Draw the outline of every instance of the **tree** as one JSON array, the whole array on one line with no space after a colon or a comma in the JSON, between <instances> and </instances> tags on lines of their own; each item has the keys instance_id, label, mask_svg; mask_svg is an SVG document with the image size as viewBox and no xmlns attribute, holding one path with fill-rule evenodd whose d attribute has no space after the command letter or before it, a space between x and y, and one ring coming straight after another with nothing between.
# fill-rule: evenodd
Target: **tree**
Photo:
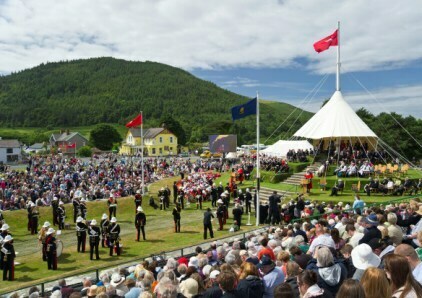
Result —
<instances>
[{"instance_id":1,"label":"tree","mask_svg":"<svg viewBox=\"0 0 422 298\"><path fill-rule=\"evenodd\" d=\"M92 155L92 151L90 147L88 146L85 146L81 147L78 151L78 156L83 157L91 157Z\"/></svg>"},{"instance_id":2,"label":"tree","mask_svg":"<svg viewBox=\"0 0 422 298\"><path fill-rule=\"evenodd\" d=\"M171 132L175 134L178 139L178 144L181 145L185 145L187 140L185 131L178 121L177 121L170 115L168 114L161 117L160 121L160 125L171 131Z\"/></svg>"},{"instance_id":3,"label":"tree","mask_svg":"<svg viewBox=\"0 0 422 298\"><path fill-rule=\"evenodd\" d=\"M107 151L112 149L114 143L123 141L120 135L116 129L112 126L107 124L100 124L93 129L90 134L90 140L93 145L94 146L101 150L103 150Z\"/></svg>"}]
</instances>

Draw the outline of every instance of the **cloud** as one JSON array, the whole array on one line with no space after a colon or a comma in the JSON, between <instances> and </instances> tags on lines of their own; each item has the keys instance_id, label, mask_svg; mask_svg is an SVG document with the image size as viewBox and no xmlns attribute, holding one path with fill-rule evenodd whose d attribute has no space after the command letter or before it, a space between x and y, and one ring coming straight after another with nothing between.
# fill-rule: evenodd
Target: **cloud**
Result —
<instances>
[{"instance_id":1,"label":"cloud","mask_svg":"<svg viewBox=\"0 0 422 298\"><path fill-rule=\"evenodd\" d=\"M422 97L422 86L418 85L414 85L410 86L398 86L391 88L384 88L370 92L361 92L343 93L344 98L355 111L361 108L364 108L373 114L377 115L383 112L389 113L394 112L406 116L411 115L416 118L422 118L422 109L420 108L420 104ZM303 101L299 106L297 100L286 100L285 102L298 106L303 109L316 113L322 106L324 99L319 98L319 100Z\"/></svg>"},{"instance_id":2,"label":"cloud","mask_svg":"<svg viewBox=\"0 0 422 298\"><path fill-rule=\"evenodd\" d=\"M43 62L103 56L111 56L124 59L142 61L146 60L157 61L190 70L195 68L210 69L225 67L306 67L310 72L321 73L334 72L333 60L337 51L328 51L317 55L312 48L312 43L335 30L337 20L341 20L341 45L342 63L348 71L363 71L400 67L422 57L422 41L419 2L410 0L396 1L391 0L379 1L356 0L352 1L322 0L318 1L296 0L274 1L251 0L207 1L181 0L142 0L138 1L108 0L25 0L6 0L0 2L0 64L0 72L6 73L38 65ZM302 58L311 63L304 65L298 64L296 58Z\"/></svg>"}]
</instances>

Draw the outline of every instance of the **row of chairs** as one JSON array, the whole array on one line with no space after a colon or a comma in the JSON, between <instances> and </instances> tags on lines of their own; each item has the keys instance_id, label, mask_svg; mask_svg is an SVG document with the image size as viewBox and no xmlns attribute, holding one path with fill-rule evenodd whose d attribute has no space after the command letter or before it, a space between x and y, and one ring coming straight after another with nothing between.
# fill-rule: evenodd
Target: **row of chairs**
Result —
<instances>
[{"instance_id":1,"label":"row of chairs","mask_svg":"<svg viewBox=\"0 0 422 298\"><path fill-rule=\"evenodd\" d=\"M408 164L404 164L400 168L398 164L393 165L391 164L384 165L380 164L379 165L375 165L374 169L374 173L378 174L379 175L385 175L390 174L392 175L397 174L400 176L401 174L406 175L409 169L410 168Z\"/></svg>"}]
</instances>

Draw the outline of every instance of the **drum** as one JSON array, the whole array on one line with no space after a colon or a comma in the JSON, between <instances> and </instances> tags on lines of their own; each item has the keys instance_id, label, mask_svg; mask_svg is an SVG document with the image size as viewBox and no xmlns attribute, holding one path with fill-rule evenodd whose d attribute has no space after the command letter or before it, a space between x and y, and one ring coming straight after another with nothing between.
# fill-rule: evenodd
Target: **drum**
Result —
<instances>
[{"instance_id":1,"label":"drum","mask_svg":"<svg viewBox=\"0 0 422 298\"><path fill-rule=\"evenodd\" d=\"M64 247L63 244L61 240L56 240L56 250L57 258L60 257L60 256L62 253Z\"/></svg>"}]
</instances>

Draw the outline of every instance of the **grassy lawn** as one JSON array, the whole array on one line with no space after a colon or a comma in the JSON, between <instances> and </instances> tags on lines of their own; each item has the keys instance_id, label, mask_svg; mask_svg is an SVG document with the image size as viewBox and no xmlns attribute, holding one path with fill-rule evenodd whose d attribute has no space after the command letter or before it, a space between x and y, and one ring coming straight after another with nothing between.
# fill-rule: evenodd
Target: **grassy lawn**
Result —
<instances>
[{"instance_id":1,"label":"grassy lawn","mask_svg":"<svg viewBox=\"0 0 422 298\"><path fill-rule=\"evenodd\" d=\"M6 281L0 283L0 293L11 291L44 281L77 274L91 270L98 269L129 262L165 251L180 249L184 247L203 243L203 228L202 224L203 214L205 210L196 210L196 205L192 204L182 211L181 232L176 234L173 229L172 207L165 211L155 210L148 206L148 196L145 197L142 205L147 216L146 235L147 241L135 242L136 236L134 222L135 213L133 197L118 199L117 219L122 231L121 235L123 247L123 252L121 256L109 257L107 248L100 249L100 261L89 261L89 250L83 254L76 252L76 234L73 223L73 210L71 205L66 205L67 218L65 222L72 223L72 230L64 230L58 238L62 240L64 244L63 255L59 258L57 271L48 271L46 262L42 261L36 235L30 235L26 229L27 215L25 210L4 212L5 219L10 226L14 239L15 250L19 253L15 261L21 263L16 268L15 276L16 280L12 282ZM99 222L102 214L107 212L106 201L88 202L88 220L95 218ZM162 186L169 185L170 189L176 177L159 181L150 187L151 193L156 199L156 191ZM214 220L214 232L216 238L223 238L234 234L227 232L233 222L230 217L224 231L217 231L217 221ZM40 226L46 220L52 222L52 216L51 207L40 208L41 217ZM240 233L256 228L253 226L242 226ZM208 201L202 208L205 209L211 205ZM246 214L242 219L246 223L247 219ZM255 218L251 217L251 222L255 223Z\"/></svg>"}]
</instances>

